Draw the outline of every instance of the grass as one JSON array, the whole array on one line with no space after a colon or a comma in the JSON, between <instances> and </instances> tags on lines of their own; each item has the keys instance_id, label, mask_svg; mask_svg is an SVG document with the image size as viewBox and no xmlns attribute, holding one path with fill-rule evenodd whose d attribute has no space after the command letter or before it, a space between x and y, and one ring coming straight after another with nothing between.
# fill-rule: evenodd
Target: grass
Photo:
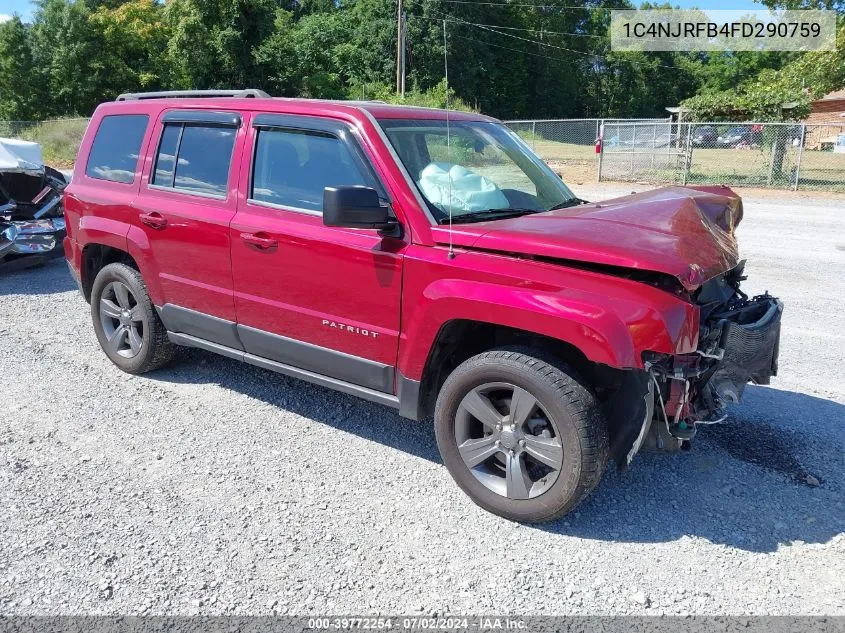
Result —
<instances>
[{"instance_id":1,"label":"grass","mask_svg":"<svg viewBox=\"0 0 845 633\"><path fill-rule=\"evenodd\" d=\"M74 118L53 120L29 124L20 124L15 127L0 124L0 135L7 135L22 139L39 143L42 147L43 155L45 163L56 168L72 168L89 119Z\"/></svg>"}]
</instances>

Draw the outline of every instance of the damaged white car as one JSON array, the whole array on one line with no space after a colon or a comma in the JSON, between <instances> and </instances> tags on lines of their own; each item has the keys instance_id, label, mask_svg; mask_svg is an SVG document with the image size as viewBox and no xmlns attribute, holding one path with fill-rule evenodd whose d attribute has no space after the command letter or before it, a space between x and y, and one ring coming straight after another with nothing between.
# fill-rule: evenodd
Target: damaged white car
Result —
<instances>
[{"instance_id":1,"label":"damaged white car","mask_svg":"<svg viewBox=\"0 0 845 633\"><path fill-rule=\"evenodd\" d=\"M42 156L41 146L37 143L13 139L0 138L0 273L41 264L49 259L63 255L62 241L65 235L65 222L63 216L62 193L67 184L67 180L62 173L44 164Z\"/></svg>"}]
</instances>

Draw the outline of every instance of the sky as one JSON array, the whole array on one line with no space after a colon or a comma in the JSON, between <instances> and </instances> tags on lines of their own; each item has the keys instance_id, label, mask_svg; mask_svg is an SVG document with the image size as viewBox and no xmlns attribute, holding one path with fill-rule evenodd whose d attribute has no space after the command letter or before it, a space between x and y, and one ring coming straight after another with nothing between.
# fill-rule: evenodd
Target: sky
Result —
<instances>
[{"instance_id":1,"label":"sky","mask_svg":"<svg viewBox=\"0 0 845 633\"><path fill-rule=\"evenodd\" d=\"M752 0L670 0L672 4L685 8L689 8L696 7L702 9L736 9L740 10L763 9L763 5ZM32 3L28 0L0 0L0 21L5 21L12 13L17 13L26 21L31 17L32 9Z\"/></svg>"}]
</instances>

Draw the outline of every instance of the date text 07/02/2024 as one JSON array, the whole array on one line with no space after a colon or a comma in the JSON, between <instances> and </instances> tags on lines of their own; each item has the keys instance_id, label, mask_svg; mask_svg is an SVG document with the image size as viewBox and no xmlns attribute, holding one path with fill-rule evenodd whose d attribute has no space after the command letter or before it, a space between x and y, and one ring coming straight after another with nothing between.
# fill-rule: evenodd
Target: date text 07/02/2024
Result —
<instances>
[{"instance_id":1,"label":"date text 07/02/2024","mask_svg":"<svg viewBox=\"0 0 845 633\"><path fill-rule=\"evenodd\" d=\"M309 618L307 628L317 630L350 630L354 629L375 630L390 630L394 629L411 630L523 630L527 628L527 622L517 618L492 616L458 617L433 617L416 616L396 618L382 617L341 617Z\"/></svg>"}]
</instances>

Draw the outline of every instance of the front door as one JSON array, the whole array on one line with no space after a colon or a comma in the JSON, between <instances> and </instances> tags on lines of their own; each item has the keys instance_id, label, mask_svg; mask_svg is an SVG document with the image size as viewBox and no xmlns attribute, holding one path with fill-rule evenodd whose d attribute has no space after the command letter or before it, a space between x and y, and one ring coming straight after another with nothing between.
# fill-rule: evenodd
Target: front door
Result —
<instances>
[{"instance_id":1,"label":"front door","mask_svg":"<svg viewBox=\"0 0 845 633\"><path fill-rule=\"evenodd\" d=\"M231 223L232 267L238 333L246 352L382 392L392 393L398 344L403 252L407 244L403 239L380 236L376 230L347 229L323 226L322 217L323 190L327 186L362 185L374 187L386 198L385 190L350 128L344 123L299 116L257 115L246 141L253 147L249 176L242 169L242 191L237 214Z\"/></svg>"}]
</instances>

